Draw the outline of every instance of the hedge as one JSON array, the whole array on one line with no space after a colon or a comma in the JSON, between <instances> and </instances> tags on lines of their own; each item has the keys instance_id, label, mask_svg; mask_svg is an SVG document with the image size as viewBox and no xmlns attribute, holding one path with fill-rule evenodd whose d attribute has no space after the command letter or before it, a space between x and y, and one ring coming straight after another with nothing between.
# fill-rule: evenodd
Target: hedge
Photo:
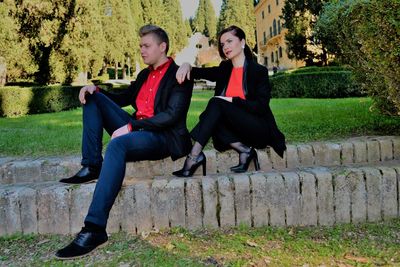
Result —
<instances>
[{"instance_id":1,"label":"hedge","mask_svg":"<svg viewBox=\"0 0 400 267\"><path fill-rule=\"evenodd\" d=\"M52 112L56 112L73 108L80 106L80 103L78 97L81 86L53 86L31 87L22 87L9 86L0 88L0 116L7 117L15 117L28 114L32 114Z\"/></svg>"},{"instance_id":2,"label":"hedge","mask_svg":"<svg viewBox=\"0 0 400 267\"><path fill-rule=\"evenodd\" d=\"M360 90L360 86L353 80L351 71L320 71L316 72L298 72L286 73L279 75L270 77L272 89L272 96L279 98L297 97L298 98L334 98L349 97L362 96L363 94Z\"/></svg>"}]
</instances>

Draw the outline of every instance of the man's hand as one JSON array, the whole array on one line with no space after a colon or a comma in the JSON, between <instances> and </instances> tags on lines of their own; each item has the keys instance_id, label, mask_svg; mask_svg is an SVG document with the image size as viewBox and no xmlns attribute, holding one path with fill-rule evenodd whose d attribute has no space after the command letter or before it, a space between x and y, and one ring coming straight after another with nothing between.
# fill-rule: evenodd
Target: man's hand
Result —
<instances>
[{"instance_id":1,"label":"man's hand","mask_svg":"<svg viewBox=\"0 0 400 267\"><path fill-rule=\"evenodd\" d=\"M216 98L219 98L229 102L232 102L232 97L217 96L213 96Z\"/></svg>"},{"instance_id":2,"label":"man's hand","mask_svg":"<svg viewBox=\"0 0 400 267\"><path fill-rule=\"evenodd\" d=\"M128 124L121 127L114 131L111 137L111 139L113 139L120 136L124 135L130 132L128 126L128 125Z\"/></svg>"},{"instance_id":3,"label":"man's hand","mask_svg":"<svg viewBox=\"0 0 400 267\"><path fill-rule=\"evenodd\" d=\"M96 91L96 86L94 85L88 85L81 88L79 95L79 99L82 104L86 104L85 95L89 93L90 94L94 94L92 93Z\"/></svg>"},{"instance_id":4,"label":"man's hand","mask_svg":"<svg viewBox=\"0 0 400 267\"><path fill-rule=\"evenodd\" d=\"M176 78L179 84L183 83L185 80L186 77L189 81L190 79L190 72L192 68L190 64L188 63L183 63L179 68L176 73Z\"/></svg>"}]
</instances>

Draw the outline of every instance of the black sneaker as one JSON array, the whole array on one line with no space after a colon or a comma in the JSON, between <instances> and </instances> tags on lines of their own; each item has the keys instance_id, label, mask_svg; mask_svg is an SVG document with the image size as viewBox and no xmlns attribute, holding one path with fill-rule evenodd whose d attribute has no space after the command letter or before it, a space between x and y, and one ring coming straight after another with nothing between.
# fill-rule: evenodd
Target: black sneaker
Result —
<instances>
[{"instance_id":1,"label":"black sneaker","mask_svg":"<svg viewBox=\"0 0 400 267\"><path fill-rule=\"evenodd\" d=\"M82 257L88 254L98 248L105 245L108 240L107 234L105 231L100 233L87 231L83 228L77 235L75 239L67 246L62 249L57 251L55 255L56 258L64 260L77 258Z\"/></svg>"},{"instance_id":2,"label":"black sneaker","mask_svg":"<svg viewBox=\"0 0 400 267\"><path fill-rule=\"evenodd\" d=\"M100 168L99 168L84 166L73 176L69 178L65 178L60 180L60 182L70 184L77 184L88 183L94 180L98 179L100 172Z\"/></svg>"}]
</instances>

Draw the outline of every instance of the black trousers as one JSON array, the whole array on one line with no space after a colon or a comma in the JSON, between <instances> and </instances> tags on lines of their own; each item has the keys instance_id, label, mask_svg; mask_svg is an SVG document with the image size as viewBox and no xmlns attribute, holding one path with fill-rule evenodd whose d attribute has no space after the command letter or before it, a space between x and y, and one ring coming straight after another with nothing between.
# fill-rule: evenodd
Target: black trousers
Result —
<instances>
[{"instance_id":1,"label":"black trousers","mask_svg":"<svg viewBox=\"0 0 400 267\"><path fill-rule=\"evenodd\" d=\"M200 116L199 123L195 126L191 132L192 138L204 147L212 136L213 140L214 146L218 151L223 151L231 148L229 144L236 142L241 142L246 145L257 148L266 148L270 134L270 130L265 118L249 112L243 109L238 107L234 104L225 100L214 97L210 99L206 108Z\"/></svg>"}]
</instances>

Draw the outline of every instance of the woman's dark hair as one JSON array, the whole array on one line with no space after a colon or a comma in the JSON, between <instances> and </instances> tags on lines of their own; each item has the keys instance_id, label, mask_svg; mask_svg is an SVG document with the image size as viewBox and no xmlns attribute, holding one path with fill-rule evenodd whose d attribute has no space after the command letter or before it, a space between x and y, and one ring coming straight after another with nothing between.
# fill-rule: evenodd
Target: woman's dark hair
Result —
<instances>
[{"instance_id":1,"label":"woman's dark hair","mask_svg":"<svg viewBox=\"0 0 400 267\"><path fill-rule=\"evenodd\" d=\"M220 40L222 35L225 33L230 32L235 36L239 38L239 40L246 40L246 37L244 31L240 28L234 25L232 25L227 28L224 29L219 33L218 38L218 50L221 57L221 58L226 59L226 57L223 51ZM251 60L253 60L253 55L250 48L246 43L245 45L244 52L246 59Z\"/></svg>"}]
</instances>

